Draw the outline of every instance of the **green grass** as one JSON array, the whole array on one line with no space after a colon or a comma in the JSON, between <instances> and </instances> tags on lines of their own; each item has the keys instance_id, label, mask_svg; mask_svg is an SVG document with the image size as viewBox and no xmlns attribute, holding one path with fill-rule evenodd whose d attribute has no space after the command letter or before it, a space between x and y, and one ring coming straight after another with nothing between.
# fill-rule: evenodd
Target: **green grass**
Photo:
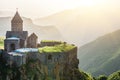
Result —
<instances>
[{"instance_id":1,"label":"green grass","mask_svg":"<svg viewBox=\"0 0 120 80\"><path fill-rule=\"evenodd\" d=\"M4 46L4 42L0 42L0 46Z\"/></svg>"},{"instance_id":2,"label":"green grass","mask_svg":"<svg viewBox=\"0 0 120 80\"><path fill-rule=\"evenodd\" d=\"M4 37L0 37L0 49L3 49L4 47Z\"/></svg>"},{"instance_id":3,"label":"green grass","mask_svg":"<svg viewBox=\"0 0 120 80\"><path fill-rule=\"evenodd\" d=\"M76 46L69 44L59 44L61 45L52 46L48 46L40 48L39 47L39 52L42 53L54 53L59 52L57 53L61 52L65 52L70 50L76 47Z\"/></svg>"}]
</instances>

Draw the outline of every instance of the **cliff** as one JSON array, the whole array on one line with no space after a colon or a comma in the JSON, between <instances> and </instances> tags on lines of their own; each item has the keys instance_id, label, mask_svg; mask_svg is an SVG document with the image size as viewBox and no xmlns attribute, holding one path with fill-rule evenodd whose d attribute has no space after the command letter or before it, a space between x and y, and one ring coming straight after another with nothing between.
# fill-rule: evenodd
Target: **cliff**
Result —
<instances>
[{"instance_id":1,"label":"cliff","mask_svg":"<svg viewBox=\"0 0 120 80\"><path fill-rule=\"evenodd\" d=\"M60 43L62 44L51 46L46 46L39 48L39 52L30 52L26 53L26 64L24 64L20 66L18 66L12 62L13 63L12 66L6 65L6 63L3 58L2 60L2 54L0 59L1 60L0 67L0 80L81 80L79 79L88 80L92 80L92 77L88 76L86 73L82 72L80 72L78 68L79 60L77 58L77 47L73 45L65 43ZM19 62L18 60L17 62Z\"/></svg>"},{"instance_id":2,"label":"cliff","mask_svg":"<svg viewBox=\"0 0 120 80\"><path fill-rule=\"evenodd\" d=\"M37 60L29 60L27 64L22 66L18 68L10 68L4 65L1 66L0 64L0 80L58 80L56 79L51 79L51 77L47 76L48 77L44 76L47 74L43 74L43 70L42 72L40 65L41 66L40 62ZM93 80L92 77L87 74L83 72L78 70L79 69L70 69L68 66L68 68L66 67L64 71L64 76L59 80ZM75 75L72 74L73 70L75 74ZM46 72L46 69L45 70Z\"/></svg>"}]
</instances>

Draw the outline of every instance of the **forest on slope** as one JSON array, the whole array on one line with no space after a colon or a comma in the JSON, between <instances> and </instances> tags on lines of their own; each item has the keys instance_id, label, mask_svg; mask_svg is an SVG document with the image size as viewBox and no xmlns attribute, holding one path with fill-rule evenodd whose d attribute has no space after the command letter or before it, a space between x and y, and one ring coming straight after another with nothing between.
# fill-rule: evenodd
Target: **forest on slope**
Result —
<instances>
[{"instance_id":1,"label":"forest on slope","mask_svg":"<svg viewBox=\"0 0 120 80\"><path fill-rule=\"evenodd\" d=\"M120 69L120 30L117 30L117 31L110 33L100 37L93 41L79 48L78 59L79 57L80 63L79 65L80 69L82 69L94 75L95 76L97 76L103 74L108 75Z\"/></svg>"}]
</instances>

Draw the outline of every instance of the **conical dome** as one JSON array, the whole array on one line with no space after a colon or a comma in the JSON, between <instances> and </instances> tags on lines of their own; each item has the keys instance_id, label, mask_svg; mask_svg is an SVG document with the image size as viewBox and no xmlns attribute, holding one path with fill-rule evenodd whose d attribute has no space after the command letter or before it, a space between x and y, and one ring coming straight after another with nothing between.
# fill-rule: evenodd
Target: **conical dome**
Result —
<instances>
[{"instance_id":1,"label":"conical dome","mask_svg":"<svg viewBox=\"0 0 120 80\"><path fill-rule=\"evenodd\" d=\"M17 10L16 13L11 22L11 30L14 31L23 31L23 21L18 12Z\"/></svg>"},{"instance_id":2,"label":"conical dome","mask_svg":"<svg viewBox=\"0 0 120 80\"><path fill-rule=\"evenodd\" d=\"M19 11L17 11L11 22L13 23L16 22L14 23L18 22L16 23L21 22L22 24L23 21L18 12Z\"/></svg>"}]
</instances>

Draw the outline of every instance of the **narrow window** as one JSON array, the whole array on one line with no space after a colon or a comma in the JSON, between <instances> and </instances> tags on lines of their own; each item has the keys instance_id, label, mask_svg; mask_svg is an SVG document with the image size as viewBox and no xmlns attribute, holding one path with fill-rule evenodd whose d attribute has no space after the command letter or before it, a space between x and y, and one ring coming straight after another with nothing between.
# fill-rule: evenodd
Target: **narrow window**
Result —
<instances>
[{"instance_id":1,"label":"narrow window","mask_svg":"<svg viewBox=\"0 0 120 80\"><path fill-rule=\"evenodd\" d=\"M48 60L52 60L52 55L48 55Z\"/></svg>"}]
</instances>

